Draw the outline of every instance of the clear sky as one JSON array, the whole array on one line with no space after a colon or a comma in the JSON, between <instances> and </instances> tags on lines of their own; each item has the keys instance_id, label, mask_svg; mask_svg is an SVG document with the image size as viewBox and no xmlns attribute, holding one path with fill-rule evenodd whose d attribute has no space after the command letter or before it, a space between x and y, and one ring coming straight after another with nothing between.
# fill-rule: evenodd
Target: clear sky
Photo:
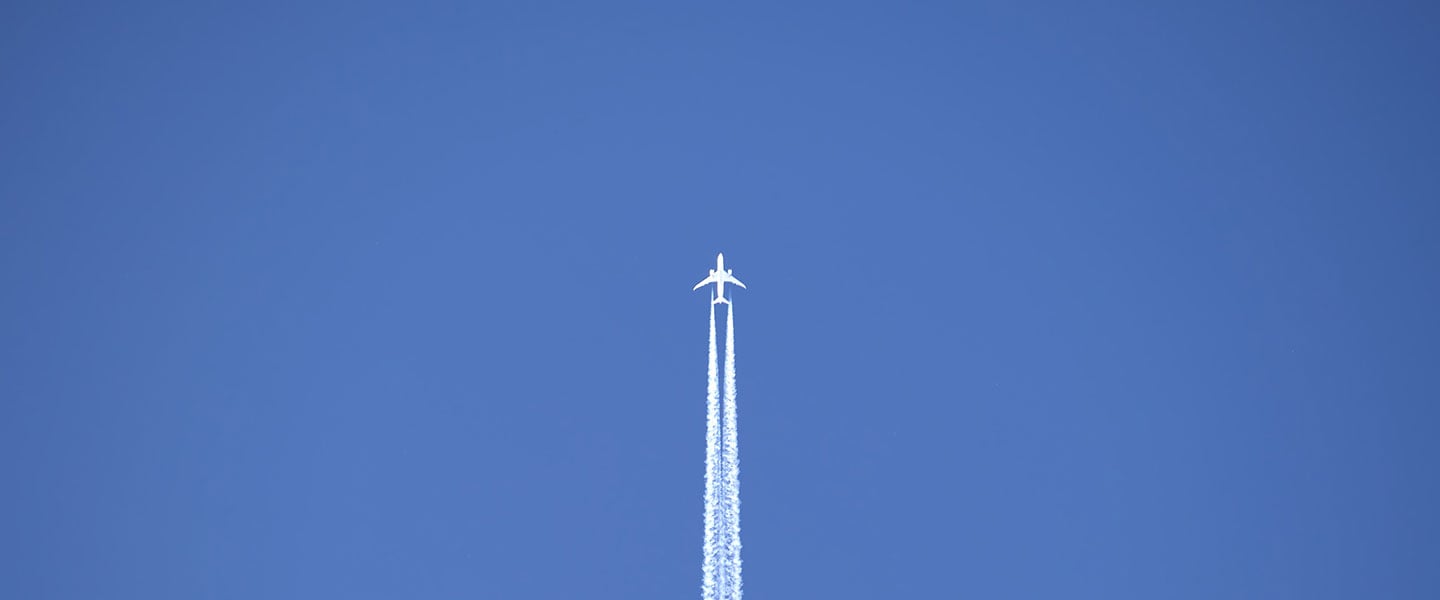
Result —
<instances>
[{"instance_id":1,"label":"clear sky","mask_svg":"<svg viewBox=\"0 0 1440 600\"><path fill-rule=\"evenodd\" d=\"M749 290L735 290L746 589L749 598L1433 599L1440 596L1440 45L1440 13L1431 2L758 3L662 1L386 3L6 2L0 12L0 598L40 599L695 598L699 596L707 295L690 291L721 250Z\"/></svg>"}]
</instances>

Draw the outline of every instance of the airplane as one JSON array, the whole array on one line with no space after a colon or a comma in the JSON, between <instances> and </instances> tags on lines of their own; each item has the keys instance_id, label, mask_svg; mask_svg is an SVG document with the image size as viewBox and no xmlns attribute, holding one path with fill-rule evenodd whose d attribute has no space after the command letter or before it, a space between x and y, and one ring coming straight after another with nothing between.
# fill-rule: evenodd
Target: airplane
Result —
<instances>
[{"instance_id":1,"label":"airplane","mask_svg":"<svg viewBox=\"0 0 1440 600\"><path fill-rule=\"evenodd\" d=\"M716 292L715 296L712 300L712 304L730 303L724 296L723 289L726 282L732 283L742 288L746 287L743 283L733 277L733 269L727 270L724 267L723 253L718 253L716 268L709 271L709 276L697 284L692 290L697 290L701 287L711 283L716 283Z\"/></svg>"}]
</instances>

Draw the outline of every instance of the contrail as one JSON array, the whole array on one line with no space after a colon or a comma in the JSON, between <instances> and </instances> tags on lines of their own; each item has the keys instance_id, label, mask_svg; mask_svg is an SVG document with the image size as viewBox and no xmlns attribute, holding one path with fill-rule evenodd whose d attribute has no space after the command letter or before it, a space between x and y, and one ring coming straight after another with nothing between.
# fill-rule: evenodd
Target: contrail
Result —
<instances>
[{"instance_id":1,"label":"contrail","mask_svg":"<svg viewBox=\"0 0 1440 600\"><path fill-rule=\"evenodd\" d=\"M719 489L721 464L719 411L720 407L714 303L710 308L709 332L706 437L706 458L703 561L702 568L702 599L707 600L719 600L718 582L720 555L719 532L716 521L720 514L722 500Z\"/></svg>"},{"instance_id":2,"label":"contrail","mask_svg":"<svg viewBox=\"0 0 1440 600\"><path fill-rule=\"evenodd\" d=\"M742 600L739 477L739 466L737 424L733 302L727 308L725 364L724 423L723 427L724 497L722 502L725 528L722 535L724 540L723 559L725 574L722 581L727 588L721 591L723 600Z\"/></svg>"}]
</instances>

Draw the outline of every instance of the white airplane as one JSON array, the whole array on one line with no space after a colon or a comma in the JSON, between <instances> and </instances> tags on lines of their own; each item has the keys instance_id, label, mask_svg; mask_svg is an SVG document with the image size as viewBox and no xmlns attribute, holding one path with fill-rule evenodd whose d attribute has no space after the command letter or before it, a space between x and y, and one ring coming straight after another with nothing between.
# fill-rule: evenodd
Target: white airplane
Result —
<instances>
[{"instance_id":1,"label":"white airplane","mask_svg":"<svg viewBox=\"0 0 1440 600\"><path fill-rule=\"evenodd\" d=\"M742 288L746 287L743 283L733 277L733 269L727 271L724 267L723 253L717 253L717 264L716 268L709 271L709 276L697 284L692 290L697 290L701 287L711 283L716 284L716 291L715 296L712 300L712 304L729 303L729 301L725 298L723 290L725 283L732 283Z\"/></svg>"}]
</instances>

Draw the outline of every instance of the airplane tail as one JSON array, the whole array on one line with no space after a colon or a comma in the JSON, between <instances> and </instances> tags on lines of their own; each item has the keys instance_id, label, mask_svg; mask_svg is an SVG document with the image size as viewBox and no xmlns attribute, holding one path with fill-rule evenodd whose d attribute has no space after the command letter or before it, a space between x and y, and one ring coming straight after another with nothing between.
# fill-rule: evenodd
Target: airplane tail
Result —
<instances>
[{"instance_id":1,"label":"airplane tail","mask_svg":"<svg viewBox=\"0 0 1440 600\"><path fill-rule=\"evenodd\" d=\"M718 296L712 300L712 304L729 304L728 300L722 296Z\"/></svg>"}]
</instances>

